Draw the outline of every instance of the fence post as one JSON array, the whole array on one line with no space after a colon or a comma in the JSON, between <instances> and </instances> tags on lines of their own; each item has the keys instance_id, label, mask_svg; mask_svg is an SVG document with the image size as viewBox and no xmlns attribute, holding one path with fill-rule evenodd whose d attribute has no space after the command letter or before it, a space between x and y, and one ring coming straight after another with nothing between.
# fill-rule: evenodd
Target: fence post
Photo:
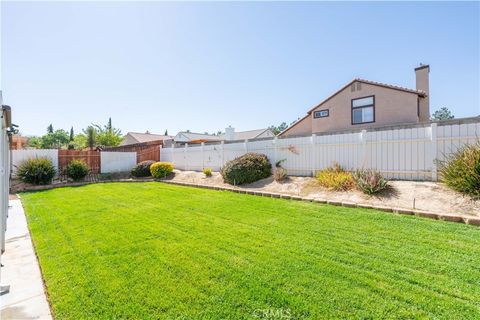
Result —
<instances>
[{"instance_id":1,"label":"fence post","mask_svg":"<svg viewBox=\"0 0 480 320\"><path fill-rule=\"evenodd\" d=\"M367 158L366 141L366 135L367 131L364 129L362 129L360 134L360 138L362 149L362 156L363 154L362 161L362 167L364 167L366 166ZM356 168L354 169L359 169L357 168Z\"/></svg>"},{"instance_id":2,"label":"fence post","mask_svg":"<svg viewBox=\"0 0 480 320\"><path fill-rule=\"evenodd\" d=\"M224 142L222 139L221 144L221 168L223 167L225 163L224 156Z\"/></svg>"},{"instance_id":3,"label":"fence post","mask_svg":"<svg viewBox=\"0 0 480 320\"><path fill-rule=\"evenodd\" d=\"M188 143L185 143L184 150L184 170L187 171L187 153Z\"/></svg>"},{"instance_id":4,"label":"fence post","mask_svg":"<svg viewBox=\"0 0 480 320\"><path fill-rule=\"evenodd\" d=\"M204 168L204 142L201 142L201 146L202 162L202 171Z\"/></svg>"},{"instance_id":5,"label":"fence post","mask_svg":"<svg viewBox=\"0 0 480 320\"><path fill-rule=\"evenodd\" d=\"M431 126L431 149L433 162L432 165L432 181L437 181L438 178L437 173L437 123L432 123Z\"/></svg>"},{"instance_id":6,"label":"fence post","mask_svg":"<svg viewBox=\"0 0 480 320\"><path fill-rule=\"evenodd\" d=\"M273 163L276 164L277 160L277 140L278 140L277 136L275 136L272 142L273 144Z\"/></svg>"},{"instance_id":7,"label":"fence post","mask_svg":"<svg viewBox=\"0 0 480 320\"><path fill-rule=\"evenodd\" d=\"M311 166L312 176L315 177L316 158L316 150L315 145L316 139L316 135L315 133L311 136L310 140L310 144L312 156L311 159L312 164Z\"/></svg>"}]
</instances>

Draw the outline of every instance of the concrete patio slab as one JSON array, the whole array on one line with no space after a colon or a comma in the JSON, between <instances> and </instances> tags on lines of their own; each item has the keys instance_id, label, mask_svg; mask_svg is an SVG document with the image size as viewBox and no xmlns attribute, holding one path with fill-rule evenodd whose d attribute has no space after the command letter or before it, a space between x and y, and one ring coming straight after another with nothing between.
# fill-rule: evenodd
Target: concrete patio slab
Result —
<instances>
[{"instance_id":1,"label":"concrete patio slab","mask_svg":"<svg viewBox=\"0 0 480 320\"><path fill-rule=\"evenodd\" d=\"M24 212L20 200L10 200L9 216L7 220L6 243L6 248L1 260L4 267L1 268L1 283L10 285L10 292L0 296L0 317L2 320L13 319L52 319L50 309L47 301L39 266L32 244Z\"/></svg>"}]
</instances>

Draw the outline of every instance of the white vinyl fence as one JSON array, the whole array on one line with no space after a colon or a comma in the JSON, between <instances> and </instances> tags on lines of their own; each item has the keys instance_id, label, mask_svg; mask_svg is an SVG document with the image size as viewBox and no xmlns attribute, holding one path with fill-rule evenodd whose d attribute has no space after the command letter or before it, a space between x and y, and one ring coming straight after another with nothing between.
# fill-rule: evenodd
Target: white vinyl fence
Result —
<instances>
[{"instance_id":1,"label":"white vinyl fence","mask_svg":"<svg viewBox=\"0 0 480 320\"><path fill-rule=\"evenodd\" d=\"M100 154L100 166L101 164L100 173L127 172L131 170L136 164L137 152L108 152L102 151ZM12 173L15 174L19 165L27 159L43 157L49 158L54 166L57 172L59 171L58 154L58 150L54 149L31 149L27 150L12 150Z\"/></svg>"},{"instance_id":2,"label":"white vinyl fence","mask_svg":"<svg viewBox=\"0 0 480 320\"><path fill-rule=\"evenodd\" d=\"M108 152L102 151L100 154L101 159L100 164L101 162L101 173L126 172L130 171L136 164L137 156L137 152Z\"/></svg>"},{"instance_id":3,"label":"white vinyl fence","mask_svg":"<svg viewBox=\"0 0 480 320\"><path fill-rule=\"evenodd\" d=\"M368 168L378 170L385 176L392 179L417 180L437 180L438 161L440 161L463 145L474 143L480 139L480 117L476 117L428 124L422 124L394 126L344 133L315 135L304 137L280 138L223 143L209 144L202 143L201 145L163 148L161 152L161 160L173 162L176 169L197 171L207 168L217 171L228 161L249 152L255 152L267 155L273 166L277 161L285 159L282 165L292 176L309 176L314 175L316 171L326 168L337 162L346 169L351 171L362 168Z\"/></svg>"},{"instance_id":4,"label":"white vinyl fence","mask_svg":"<svg viewBox=\"0 0 480 320\"><path fill-rule=\"evenodd\" d=\"M12 173L14 176L16 172L19 165L28 159L44 157L50 159L57 172L59 168L58 161L58 150L54 149L33 149L29 150L12 150Z\"/></svg>"}]
</instances>

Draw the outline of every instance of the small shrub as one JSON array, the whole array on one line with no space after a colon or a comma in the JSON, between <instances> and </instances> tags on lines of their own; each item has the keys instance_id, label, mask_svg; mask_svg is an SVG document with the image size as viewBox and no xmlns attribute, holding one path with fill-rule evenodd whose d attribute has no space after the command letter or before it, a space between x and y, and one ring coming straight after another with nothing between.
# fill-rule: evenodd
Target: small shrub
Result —
<instances>
[{"instance_id":1,"label":"small shrub","mask_svg":"<svg viewBox=\"0 0 480 320\"><path fill-rule=\"evenodd\" d=\"M204 173L206 177L211 177L212 175L212 169L210 168L205 168L204 170L203 168L203 173Z\"/></svg>"},{"instance_id":2,"label":"small shrub","mask_svg":"<svg viewBox=\"0 0 480 320\"><path fill-rule=\"evenodd\" d=\"M156 162L152 164L151 163L150 170L152 177L157 178L163 178L169 175L173 170L173 164L169 162Z\"/></svg>"},{"instance_id":3,"label":"small shrub","mask_svg":"<svg viewBox=\"0 0 480 320\"><path fill-rule=\"evenodd\" d=\"M221 170L221 174L225 182L231 184L240 185L246 183L251 183L270 176L271 174L271 165L268 159L265 155L256 153L248 153L226 163L224 167Z\"/></svg>"},{"instance_id":4,"label":"small shrub","mask_svg":"<svg viewBox=\"0 0 480 320\"><path fill-rule=\"evenodd\" d=\"M287 171L285 168L281 167L277 167L274 172L273 175L274 180L278 182L284 181L287 177Z\"/></svg>"},{"instance_id":5,"label":"small shrub","mask_svg":"<svg viewBox=\"0 0 480 320\"><path fill-rule=\"evenodd\" d=\"M471 196L474 198L480 198L480 141L475 144L466 146L460 149L449 157L445 162L440 163L440 175L445 184L452 189Z\"/></svg>"},{"instance_id":6,"label":"small shrub","mask_svg":"<svg viewBox=\"0 0 480 320\"><path fill-rule=\"evenodd\" d=\"M385 189L388 185L388 181L377 171L373 170L361 169L363 170L357 170L353 175L354 180L357 188L363 192L367 194L373 194Z\"/></svg>"},{"instance_id":7,"label":"small shrub","mask_svg":"<svg viewBox=\"0 0 480 320\"><path fill-rule=\"evenodd\" d=\"M135 177L146 177L151 176L150 167L155 161L150 160L146 160L139 163L131 170L131 175Z\"/></svg>"},{"instance_id":8,"label":"small shrub","mask_svg":"<svg viewBox=\"0 0 480 320\"><path fill-rule=\"evenodd\" d=\"M275 169L273 175L274 180L278 182L284 181L287 177L287 171L286 169L282 167L282 163L287 160L285 159L284 159L277 161L275 164Z\"/></svg>"},{"instance_id":9,"label":"small shrub","mask_svg":"<svg viewBox=\"0 0 480 320\"><path fill-rule=\"evenodd\" d=\"M67 168L67 176L71 178L76 181L83 179L88 173L89 168L87 164L82 160L73 160L68 163Z\"/></svg>"},{"instance_id":10,"label":"small shrub","mask_svg":"<svg viewBox=\"0 0 480 320\"><path fill-rule=\"evenodd\" d=\"M47 158L43 157L28 159L18 166L17 175L23 182L39 185L40 184L47 184L51 183L56 173L55 167L53 165L51 160Z\"/></svg>"},{"instance_id":11,"label":"small shrub","mask_svg":"<svg viewBox=\"0 0 480 320\"><path fill-rule=\"evenodd\" d=\"M330 190L341 191L345 191L349 190L353 188L355 184L353 177L351 173L345 171L338 163L334 163L332 167L322 170L317 173L316 177L321 186L326 188Z\"/></svg>"},{"instance_id":12,"label":"small shrub","mask_svg":"<svg viewBox=\"0 0 480 320\"><path fill-rule=\"evenodd\" d=\"M275 164L275 167L278 168L282 167L282 163L286 161L286 159L280 159L282 160L278 160Z\"/></svg>"}]
</instances>

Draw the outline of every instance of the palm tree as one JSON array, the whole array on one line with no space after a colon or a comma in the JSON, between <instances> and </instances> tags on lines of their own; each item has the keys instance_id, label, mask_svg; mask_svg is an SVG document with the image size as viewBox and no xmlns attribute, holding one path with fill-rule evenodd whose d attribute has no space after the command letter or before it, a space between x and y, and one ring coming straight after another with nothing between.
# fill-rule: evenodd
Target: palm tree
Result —
<instances>
[{"instance_id":1,"label":"palm tree","mask_svg":"<svg viewBox=\"0 0 480 320\"><path fill-rule=\"evenodd\" d=\"M90 150L93 150L94 146L95 148L96 138L96 131L94 127L92 126L88 126L85 131L85 133L87 137L87 144Z\"/></svg>"}]
</instances>

